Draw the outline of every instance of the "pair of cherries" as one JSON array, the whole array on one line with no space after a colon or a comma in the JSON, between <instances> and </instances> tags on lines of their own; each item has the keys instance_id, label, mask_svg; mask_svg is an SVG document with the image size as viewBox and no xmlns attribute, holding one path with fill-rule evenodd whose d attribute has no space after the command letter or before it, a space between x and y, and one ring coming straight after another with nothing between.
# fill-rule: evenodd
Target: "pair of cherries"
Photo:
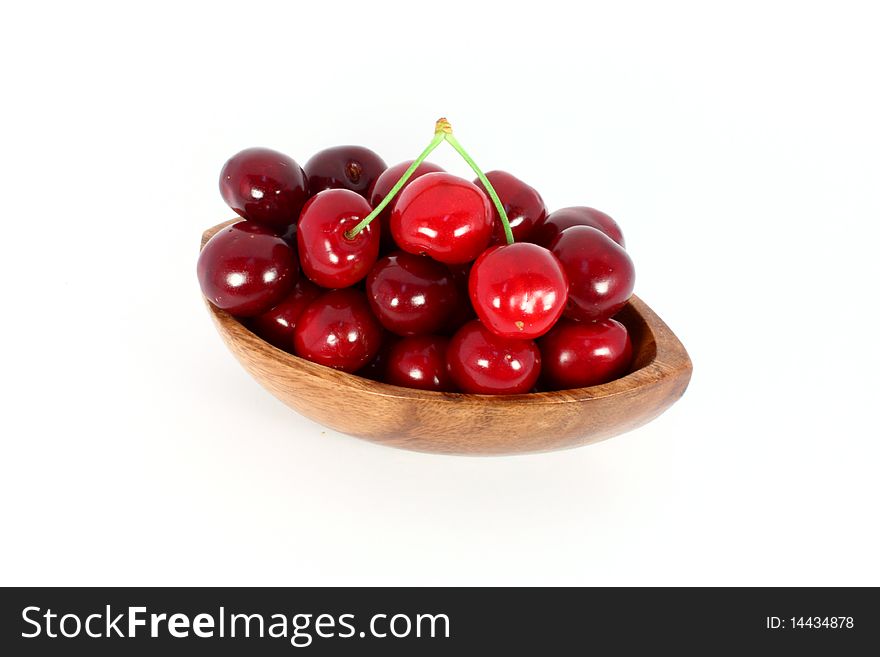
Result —
<instances>
[{"instance_id":1,"label":"pair of cherries","mask_svg":"<svg viewBox=\"0 0 880 657\"><path fill-rule=\"evenodd\" d=\"M246 220L223 229L204 246L197 268L203 292L213 304L245 320L254 331L277 346L320 364L402 385L431 390L489 393L515 393L590 385L613 379L627 371L632 350L625 327L611 318L630 298L634 276L619 227L609 216L586 207L569 208L548 214L539 193L510 174L495 170L469 183L421 159L388 168L378 155L361 147L336 147L319 152L301 168L291 158L267 149L248 149L232 157L222 169L220 184L224 200ZM508 231L516 241L506 244Z\"/></svg>"}]
</instances>

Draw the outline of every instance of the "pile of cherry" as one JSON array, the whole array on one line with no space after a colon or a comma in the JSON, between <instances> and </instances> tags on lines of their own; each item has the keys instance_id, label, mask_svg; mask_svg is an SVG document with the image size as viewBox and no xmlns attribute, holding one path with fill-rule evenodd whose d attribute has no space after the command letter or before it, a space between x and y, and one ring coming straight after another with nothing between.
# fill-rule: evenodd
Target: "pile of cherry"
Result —
<instances>
[{"instance_id":1,"label":"pile of cherry","mask_svg":"<svg viewBox=\"0 0 880 657\"><path fill-rule=\"evenodd\" d=\"M198 259L198 275L203 294L212 304L238 318L255 333L277 347L315 363L400 386L436 391L505 394L583 387L607 382L628 373L633 350L625 326L612 318L625 304L633 291L634 269L618 225L608 215L588 207L569 207L548 214L539 192L508 173L496 170L483 175L445 126L419 159L388 167L376 153L363 147L343 146L322 150L301 166L284 154L264 148L245 149L228 160L220 173L221 196L244 220L222 229L207 242ZM443 139L452 143L479 175L474 182L459 178L423 159Z\"/></svg>"}]
</instances>

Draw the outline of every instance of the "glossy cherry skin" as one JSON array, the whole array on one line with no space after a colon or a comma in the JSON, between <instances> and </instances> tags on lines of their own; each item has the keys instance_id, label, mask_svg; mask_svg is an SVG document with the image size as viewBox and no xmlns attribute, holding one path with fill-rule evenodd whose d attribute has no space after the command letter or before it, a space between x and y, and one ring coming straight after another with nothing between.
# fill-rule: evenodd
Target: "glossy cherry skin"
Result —
<instances>
[{"instance_id":1,"label":"glossy cherry skin","mask_svg":"<svg viewBox=\"0 0 880 657\"><path fill-rule=\"evenodd\" d=\"M416 179L428 173L443 172L444 168L427 161L422 161L401 189L380 214L376 221L381 221L381 250L387 252L398 248L394 243L390 228L390 219L392 211L402 192ZM377 178L370 191L368 198L372 207L377 207L413 162L413 160L408 160L392 166L387 169Z\"/></svg>"},{"instance_id":2,"label":"glossy cherry skin","mask_svg":"<svg viewBox=\"0 0 880 657\"><path fill-rule=\"evenodd\" d=\"M369 306L363 294L355 289L330 290L308 305L298 319L294 335L294 351L297 356L336 369L352 373L362 368L376 356L382 344L382 328L370 311Z\"/></svg>"},{"instance_id":3,"label":"glossy cherry skin","mask_svg":"<svg viewBox=\"0 0 880 657\"><path fill-rule=\"evenodd\" d=\"M626 327L612 318L595 322L577 322L563 320L538 342L542 360L541 382L547 389L567 389L591 386L611 381L625 374L630 366L632 358L632 345Z\"/></svg>"},{"instance_id":4,"label":"glossy cherry skin","mask_svg":"<svg viewBox=\"0 0 880 657\"><path fill-rule=\"evenodd\" d=\"M536 190L511 174L504 171L491 171L484 174L495 190L507 214L515 242L527 241L533 228L537 224L544 221L547 213L543 199ZM492 243L506 244L506 238L500 217L493 202L491 209L493 220L493 232ZM480 180L473 181L488 197L488 193Z\"/></svg>"},{"instance_id":5,"label":"glossy cherry skin","mask_svg":"<svg viewBox=\"0 0 880 657\"><path fill-rule=\"evenodd\" d=\"M568 293L568 280L562 265L550 251L538 245L522 242L506 245L491 247L478 258L470 271L468 288L472 305L484 326L499 336L518 339L534 339L548 332L565 310Z\"/></svg>"},{"instance_id":6,"label":"glossy cherry skin","mask_svg":"<svg viewBox=\"0 0 880 657\"><path fill-rule=\"evenodd\" d=\"M451 274L445 266L427 257L397 251L379 260L368 275L366 289L371 308L382 325L391 332L404 336L421 335L437 332L444 326L459 300L459 293Z\"/></svg>"},{"instance_id":7,"label":"glossy cherry skin","mask_svg":"<svg viewBox=\"0 0 880 657\"><path fill-rule=\"evenodd\" d=\"M583 206L575 206L561 209L551 213L542 221L537 223L530 237L530 241L549 248L554 239L564 230L574 226L589 226L600 230L625 249L625 243L622 231L617 223L608 215L595 209Z\"/></svg>"},{"instance_id":8,"label":"glossy cherry skin","mask_svg":"<svg viewBox=\"0 0 880 657\"><path fill-rule=\"evenodd\" d=\"M447 173L440 172L425 174L411 183L400 195L391 216L391 229L394 240L404 251L415 254L426 254L438 261L448 264L458 264L474 260L488 245L492 232L492 219L490 201L482 191L470 182Z\"/></svg>"},{"instance_id":9,"label":"glossy cherry skin","mask_svg":"<svg viewBox=\"0 0 880 657\"><path fill-rule=\"evenodd\" d=\"M569 280L569 293L565 316L579 321L591 321L609 318L623 307L632 294L635 281L635 272L633 263L626 251L605 234L595 228L584 226L574 226L561 232L551 244L551 251L561 262Z\"/></svg>"},{"instance_id":10,"label":"glossy cherry skin","mask_svg":"<svg viewBox=\"0 0 880 657\"><path fill-rule=\"evenodd\" d=\"M517 394L530 392L540 375L541 359L539 350L534 341L503 338L491 332L476 320L463 326L451 339L447 352L447 362L452 379L461 391L480 394Z\"/></svg>"},{"instance_id":11,"label":"glossy cherry skin","mask_svg":"<svg viewBox=\"0 0 880 657\"><path fill-rule=\"evenodd\" d=\"M302 169L292 158L273 150L265 148L248 148L231 157L222 168L219 181L221 194L224 200L236 213L253 222L283 231L296 220L309 196L305 174Z\"/></svg>"},{"instance_id":12,"label":"glossy cherry skin","mask_svg":"<svg viewBox=\"0 0 880 657\"><path fill-rule=\"evenodd\" d=\"M432 391L452 391L456 388L449 373L446 361L446 354L449 338L428 335L408 337L400 340L391 348L386 366L384 382L394 385Z\"/></svg>"},{"instance_id":13,"label":"glossy cherry skin","mask_svg":"<svg viewBox=\"0 0 880 657\"><path fill-rule=\"evenodd\" d=\"M357 193L366 198L371 187L387 166L383 159L372 150L358 146L347 145L328 148L318 152L307 161L304 168L308 181L309 189L312 194L329 189L346 189Z\"/></svg>"},{"instance_id":14,"label":"glossy cherry skin","mask_svg":"<svg viewBox=\"0 0 880 657\"><path fill-rule=\"evenodd\" d=\"M288 294L300 276L295 251L272 230L248 221L242 221L221 230L206 243L198 258L197 272L202 292L211 303L237 317L249 317L263 313L278 303Z\"/></svg>"},{"instance_id":15,"label":"glossy cherry skin","mask_svg":"<svg viewBox=\"0 0 880 657\"><path fill-rule=\"evenodd\" d=\"M366 276L378 257L379 245L378 227L373 222L350 239L344 234L354 227L372 211L365 198L349 190L334 189L324 191L311 198L302 210L297 231L298 250L303 271L310 280L325 288L340 288L349 287Z\"/></svg>"},{"instance_id":16,"label":"glossy cherry skin","mask_svg":"<svg viewBox=\"0 0 880 657\"><path fill-rule=\"evenodd\" d=\"M290 293L279 303L266 312L252 318L249 323L249 327L266 341L283 350L293 353L293 338L297 321L299 317L308 305L322 294L322 290L307 279L302 277L296 283Z\"/></svg>"}]
</instances>

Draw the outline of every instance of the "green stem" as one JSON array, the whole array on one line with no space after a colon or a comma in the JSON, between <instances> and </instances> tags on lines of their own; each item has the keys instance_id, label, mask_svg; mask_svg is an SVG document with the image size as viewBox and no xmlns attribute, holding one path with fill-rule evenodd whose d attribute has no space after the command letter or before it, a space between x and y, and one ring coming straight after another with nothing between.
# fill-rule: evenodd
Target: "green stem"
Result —
<instances>
[{"instance_id":1,"label":"green stem","mask_svg":"<svg viewBox=\"0 0 880 657\"><path fill-rule=\"evenodd\" d=\"M444 117L436 121L434 138L421 154L413 162L379 204L362 220L354 227L345 233L345 238L352 239L375 219L387 206L414 173L418 167L439 144L445 140L458 152L476 174L488 193L501 219L507 243L513 245L514 239L508 216L493 186L482 171L453 135L451 125Z\"/></svg>"},{"instance_id":2,"label":"green stem","mask_svg":"<svg viewBox=\"0 0 880 657\"><path fill-rule=\"evenodd\" d=\"M403 187L419 166L438 145L442 143L447 135L440 129L438 123L438 128L431 142L412 164L408 168L397 182L379 204L368 215L349 231L345 232L345 237L351 239L372 222L385 208Z\"/></svg>"},{"instance_id":3,"label":"green stem","mask_svg":"<svg viewBox=\"0 0 880 657\"><path fill-rule=\"evenodd\" d=\"M445 139L462 157L476 174L491 198L501 219L507 243L508 244L514 244L514 239L507 214L497 194L492 185L474 161L463 148L451 132L451 131L444 133Z\"/></svg>"}]
</instances>

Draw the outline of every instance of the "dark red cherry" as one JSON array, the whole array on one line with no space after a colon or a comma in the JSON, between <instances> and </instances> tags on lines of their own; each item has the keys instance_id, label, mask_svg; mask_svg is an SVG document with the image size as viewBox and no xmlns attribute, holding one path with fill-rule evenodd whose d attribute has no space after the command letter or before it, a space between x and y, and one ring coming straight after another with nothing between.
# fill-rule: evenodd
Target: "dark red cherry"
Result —
<instances>
[{"instance_id":1,"label":"dark red cherry","mask_svg":"<svg viewBox=\"0 0 880 657\"><path fill-rule=\"evenodd\" d=\"M385 382L400 386L435 391L453 391L455 387L449 374L446 361L446 352L449 342L448 338L427 335L408 337L400 340L391 348L385 372Z\"/></svg>"},{"instance_id":2,"label":"dark red cherry","mask_svg":"<svg viewBox=\"0 0 880 657\"><path fill-rule=\"evenodd\" d=\"M459 301L449 315L440 332L445 335L452 335L465 324L477 318L477 316L470 302L466 288L460 294Z\"/></svg>"},{"instance_id":3,"label":"dark red cherry","mask_svg":"<svg viewBox=\"0 0 880 657\"><path fill-rule=\"evenodd\" d=\"M270 229L247 221L242 221L221 230L206 243L198 258L197 272L202 292L211 303L237 317L249 317L263 313L282 300L292 288L299 276L295 252L283 239Z\"/></svg>"},{"instance_id":4,"label":"dark red cherry","mask_svg":"<svg viewBox=\"0 0 880 657\"><path fill-rule=\"evenodd\" d=\"M462 263L450 265L446 265L455 283L466 291L470 272L474 263L472 262L465 263Z\"/></svg>"},{"instance_id":5,"label":"dark red cherry","mask_svg":"<svg viewBox=\"0 0 880 657\"><path fill-rule=\"evenodd\" d=\"M221 194L225 202L237 213L248 220L283 231L296 220L308 196L306 179L302 169L292 158L273 150L265 148L249 148L238 153L229 159L222 168L219 181Z\"/></svg>"},{"instance_id":6,"label":"dark red cherry","mask_svg":"<svg viewBox=\"0 0 880 657\"><path fill-rule=\"evenodd\" d=\"M583 321L601 320L612 316L624 306L633 292L635 275L633 263L626 251L605 234L595 228L584 226L575 226L562 231L551 244L551 251L561 262L569 280L568 304L564 313L567 318Z\"/></svg>"},{"instance_id":7,"label":"dark red cherry","mask_svg":"<svg viewBox=\"0 0 880 657\"><path fill-rule=\"evenodd\" d=\"M632 360L632 345L626 327L612 318L595 322L577 322L563 320L538 342L542 359L541 382L548 389L567 389L591 386L611 381L625 374Z\"/></svg>"},{"instance_id":8,"label":"dark red cherry","mask_svg":"<svg viewBox=\"0 0 880 657\"><path fill-rule=\"evenodd\" d=\"M458 292L457 301L444 324L441 332L446 335L452 335L462 326L477 317L470 301L468 290L468 279L473 263L465 263L456 265L447 265Z\"/></svg>"},{"instance_id":9,"label":"dark red cherry","mask_svg":"<svg viewBox=\"0 0 880 657\"><path fill-rule=\"evenodd\" d=\"M278 231L281 237L296 250L298 248L297 243L297 223L293 222L282 232Z\"/></svg>"},{"instance_id":10,"label":"dark red cherry","mask_svg":"<svg viewBox=\"0 0 880 657\"><path fill-rule=\"evenodd\" d=\"M470 182L447 173L438 172L423 175L408 186L399 197L391 216L391 229L395 242L405 251L415 254L426 254L443 263L454 264L472 261L486 248L492 233L492 223L490 201L482 191Z\"/></svg>"},{"instance_id":11,"label":"dark red cherry","mask_svg":"<svg viewBox=\"0 0 880 657\"><path fill-rule=\"evenodd\" d=\"M381 222L381 247L383 251L389 251L397 248L393 241L390 226L390 219L391 213L401 193L413 180L428 173L445 171L440 166L424 160L417 168L398 193L383 210L376 220ZM370 191L368 198L373 208L377 207L413 162L413 160L408 160L395 165L388 168L377 178Z\"/></svg>"},{"instance_id":12,"label":"dark red cherry","mask_svg":"<svg viewBox=\"0 0 880 657\"><path fill-rule=\"evenodd\" d=\"M531 243L519 242L491 247L480 256L472 267L469 278L469 294L473 307L484 326L499 336L520 339L534 339L548 332L564 311L568 294L568 281L562 265L549 250Z\"/></svg>"},{"instance_id":13,"label":"dark red cherry","mask_svg":"<svg viewBox=\"0 0 880 657\"><path fill-rule=\"evenodd\" d=\"M491 171L484 174L495 190L507 214L515 242L527 241L534 226L546 218L546 209L543 199L536 190L514 176L504 171ZM492 243L507 244L501 219L493 202L491 209L494 223ZM479 178L473 181L484 193L488 193Z\"/></svg>"},{"instance_id":14,"label":"dark red cherry","mask_svg":"<svg viewBox=\"0 0 880 657\"><path fill-rule=\"evenodd\" d=\"M346 189L357 193L366 198L371 187L387 166L380 156L371 150L360 146L347 145L328 148L318 152L307 161L304 167L311 194L330 189Z\"/></svg>"},{"instance_id":15,"label":"dark red cherry","mask_svg":"<svg viewBox=\"0 0 880 657\"><path fill-rule=\"evenodd\" d=\"M545 219L536 225L530 237L530 241L549 248L550 244L562 231L574 226L589 226L600 230L625 249L625 241L621 230L617 223L608 215L592 208L581 206L575 206L558 210L547 215Z\"/></svg>"},{"instance_id":16,"label":"dark red cherry","mask_svg":"<svg viewBox=\"0 0 880 657\"><path fill-rule=\"evenodd\" d=\"M383 330L382 340L381 345L375 357L357 372L358 375L376 381L383 381L385 376L385 372L391 349L402 338L390 332Z\"/></svg>"},{"instance_id":17,"label":"dark red cherry","mask_svg":"<svg viewBox=\"0 0 880 657\"><path fill-rule=\"evenodd\" d=\"M324 191L311 198L302 210L297 231L298 250L303 271L310 280L325 288L338 288L349 287L366 276L378 257L379 243L378 225L372 223L350 239L344 234L354 228L372 209L364 198L349 190L335 189Z\"/></svg>"},{"instance_id":18,"label":"dark red cherry","mask_svg":"<svg viewBox=\"0 0 880 657\"><path fill-rule=\"evenodd\" d=\"M336 369L352 373L362 368L376 356L382 344L382 328L372 314L363 293L353 289L341 289L327 292L308 305L298 319L294 335L294 350L296 355L311 361Z\"/></svg>"},{"instance_id":19,"label":"dark red cherry","mask_svg":"<svg viewBox=\"0 0 880 657\"><path fill-rule=\"evenodd\" d=\"M540 373L541 365L540 351L532 340L518 340L500 337L475 320L463 326L453 337L447 350L447 361L451 377L461 391L470 393L489 394L516 394L529 392L535 385Z\"/></svg>"},{"instance_id":20,"label":"dark red cherry","mask_svg":"<svg viewBox=\"0 0 880 657\"><path fill-rule=\"evenodd\" d=\"M261 337L275 346L289 352L293 353L293 338L297 320L307 306L321 295L321 289L305 278L301 277L296 283L290 293L279 303L264 313L252 318L249 323L250 328Z\"/></svg>"},{"instance_id":21,"label":"dark red cherry","mask_svg":"<svg viewBox=\"0 0 880 657\"><path fill-rule=\"evenodd\" d=\"M367 295L373 312L385 328L399 335L407 336L434 333L442 328L458 301L458 291L451 274L445 266L427 257L398 251L379 260L370 272L367 281Z\"/></svg>"}]
</instances>

